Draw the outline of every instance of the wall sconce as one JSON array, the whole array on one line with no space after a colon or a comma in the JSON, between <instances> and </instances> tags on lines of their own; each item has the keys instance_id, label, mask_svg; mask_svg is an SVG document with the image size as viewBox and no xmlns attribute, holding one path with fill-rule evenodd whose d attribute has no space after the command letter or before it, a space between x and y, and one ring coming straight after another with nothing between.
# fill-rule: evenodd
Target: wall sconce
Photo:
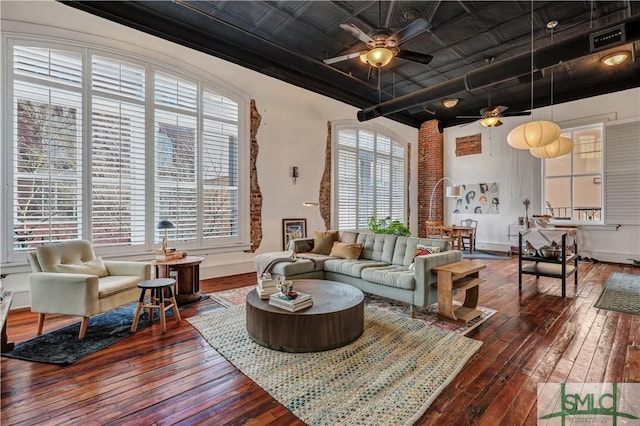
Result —
<instances>
[{"instance_id":1,"label":"wall sconce","mask_svg":"<svg viewBox=\"0 0 640 426\"><path fill-rule=\"evenodd\" d=\"M296 181L299 176L298 167L296 166L292 166L291 171L291 176L293 180L293 183L295 186L296 182Z\"/></svg>"}]
</instances>

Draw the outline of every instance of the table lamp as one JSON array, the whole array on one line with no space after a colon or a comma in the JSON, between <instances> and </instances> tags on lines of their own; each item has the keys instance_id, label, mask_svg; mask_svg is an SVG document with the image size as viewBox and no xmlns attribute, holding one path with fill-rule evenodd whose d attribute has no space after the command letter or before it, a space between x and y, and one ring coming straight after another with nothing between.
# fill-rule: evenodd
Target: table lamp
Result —
<instances>
[{"instance_id":1,"label":"table lamp","mask_svg":"<svg viewBox=\"0 0 640 426\"><path fill-rule=\"evenodd\" d=\"M174 228L175 228L175 224L174 223L170 221L165 219L158 222L157 227L157 229L163 229L164 231L164 236L162 242L162 250L166 253L168 247L167 242L167 229Z\"/></svg>"}]
</instances>

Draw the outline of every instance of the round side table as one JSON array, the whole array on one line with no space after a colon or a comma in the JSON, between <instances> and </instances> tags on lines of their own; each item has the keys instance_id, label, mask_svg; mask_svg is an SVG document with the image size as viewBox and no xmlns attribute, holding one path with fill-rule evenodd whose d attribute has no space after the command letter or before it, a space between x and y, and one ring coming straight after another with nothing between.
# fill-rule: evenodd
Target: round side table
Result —
<instances>
[{"instance_id":1,"label":"round side table","mask_svg":"<svg viewBox=\"0 0 640 426\"><path fill-rule=\"evenodd\" d=\"M178 323L181 319L180 314L174 293L175 279L169 278L160 278L141 281L137 286L142 289L138 304L131 329L132 333L136 331L142 310L146 308L149 309L149 320L152 321L153 315L153 309L159 309L161 328L162 332L166 333L166 323L165 312L169 309L173 308L174 316ZM149 303L145 302L146 290L150 290ZM165 299L165 290L169 293L169 297Z\"/></svg>"}]
</instances>

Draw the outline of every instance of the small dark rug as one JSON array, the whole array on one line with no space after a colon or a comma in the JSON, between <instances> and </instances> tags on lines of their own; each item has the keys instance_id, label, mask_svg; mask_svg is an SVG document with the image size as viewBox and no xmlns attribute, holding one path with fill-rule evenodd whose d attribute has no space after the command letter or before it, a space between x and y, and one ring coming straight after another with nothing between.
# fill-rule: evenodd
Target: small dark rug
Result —
<instances>
[{"instance_id":1,"label":"small dark rug","mask_svg":"<svg viewBox=\"0 0 640 426\"><path fill-rule=\"evenodd\" d=\"M16 345L12 351L2 354L2 356L34 362L57 364L70 364L109 346L126 337L133 334L130 330L134 316L137 303L131 303L105 313L94 316L90 318L85 338L79 341L78 336L81 322L75 323ZM137 330L139 331L149 326L160 321L158 309L154 309L153 323L149 321L148 311L144 310L141 315ZM198 301L179 306L180 311L187 307L204 299L208 299L209 295L204 295ZM168 322L173 321L173 310L171 309L166 312Z\"/></svg>"},{"instance_id":2,"label":"small dark rug","mask_svg":"<svg viewBox=\"0 0 640 426\"><path fill-rule=\"evenodd\" d=\"M598 300L594 306L598 308L617 311L636 315L640 315L640 275L613 272L608 279Z\"/></svg>"}]
</instances>

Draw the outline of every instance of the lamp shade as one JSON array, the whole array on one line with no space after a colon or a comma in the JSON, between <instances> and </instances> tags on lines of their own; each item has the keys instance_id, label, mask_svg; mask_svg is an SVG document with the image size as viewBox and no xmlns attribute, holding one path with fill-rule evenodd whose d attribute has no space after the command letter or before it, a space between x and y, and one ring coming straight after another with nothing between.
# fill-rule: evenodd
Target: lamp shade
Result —
<instances>
[{"instance_id":1,"label":"lamp shade","mask_svg":"<svg viewBox=\"0 0 640 426\"><path fill-rule=\"evenodd\" d=\"M379 68L386 65L390 62L394 55L392 51L384 47L378 47L371 50L365 55L369 64L375 67Z\"/></svg>"},{"instance_id":2,"label":"lamp shade","mask_svg":"<svg viewBox=\"0 0 640 426\"><path fill-rule=\"evenodd\" d=\"M507 141L510 146L517 149L526 149L539 148L547 145L555 141L560 137L561 129L557 124L549 121L532 121L518 126L510 131L507 137Z\"/></svg>"},{"instance_id":3,"label":"lamp shade","mask_svg":"<svg viewBox=\"0 0 640 426\"><path fill-rule=\"evenodd\" d=\"M158 222L157 227L157 229L166 229L175 228L175 224L174 223L170 221L165 219Z\"/></svg>"},{"instance_id":4,"label":"lamp shade","mask_svg":"<svg viewBox=\"0 0 640 426\"><path fill-rule=\"evenodd\" d=\"M560 157L565 155L571 152L574 148L575 144L572 139L565 137L560 137L550 144L540 148L531 149L529 153L535 157L543 159L550 159Z\"/></svg>"},{"instance_id":5,"label":"lamp shade","mask_svg":"<svg viewBox=\"0 0 640 426\"><path fill-rule=\"evenodd\" d=\"M460 186L449 186L451 187L446 187L445 192L445 196L448 198L458 198L462 197L462 187Z\"/></svg>"}]
</instances>

